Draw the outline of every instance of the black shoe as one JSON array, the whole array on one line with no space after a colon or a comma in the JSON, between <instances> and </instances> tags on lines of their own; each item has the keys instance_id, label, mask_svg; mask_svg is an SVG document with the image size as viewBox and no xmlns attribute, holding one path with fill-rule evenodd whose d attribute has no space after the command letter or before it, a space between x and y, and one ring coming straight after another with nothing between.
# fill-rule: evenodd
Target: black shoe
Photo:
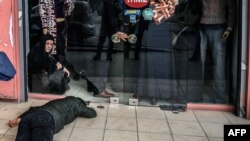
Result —
<instances>
[{"instance_id":1,"label":"black shoe","mask_svg":"<svg viewBox=\"0 0 250 141\"><path fill-rule=\"evenodd\" d=\"M97 87L87 87L87 91L89 92L93 92L93 95L98 95L99 93L99 91Z\"/></svg>"},{"instance_id":2,"label":"black shoe","mask_svg":"<svg viewBox=\"0 0 250 141\"><path fill-rule=\"evenodd\" d=\"M98 95L99 94L99 90L95 87L92 89L93 95Z\"/></svg>"},{"instance_id":3,"label":"black shoe","mask_svg":"<svg viewBox=\"0 0 250 141\"><path fill-rule=\"evenodd\" d=\"M86 79L87 83L87 90L88 92L92 92L95 94L93 95L98 95L99 94L99 90L98 89L90 80Z\"/></svg>"},{"instance_id":4,"label":"black shoe","mask_svg":"<svg viewBox=\"0 0 250 141\"><path fill-rule=\"evenodd\" d=\"M95 54L97 55L93 57L93 60L100 60L101 58L101 54Z\"/></svg>"}]
</instances>

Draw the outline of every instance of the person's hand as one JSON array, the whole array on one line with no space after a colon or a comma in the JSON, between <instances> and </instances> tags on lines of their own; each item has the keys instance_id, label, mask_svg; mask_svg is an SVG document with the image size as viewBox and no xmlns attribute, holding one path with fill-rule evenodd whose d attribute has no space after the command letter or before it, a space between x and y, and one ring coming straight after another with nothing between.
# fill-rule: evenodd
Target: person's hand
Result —
<instances>
[{"instance_id":1,"label":"person's hand","mask_svg":"<svg viewBox=\"0 0 250 141\"><path fill-rule=\"evenodd\" d=\"M231 30L227 29L226 29L223 34L222 37L223 40L226 40L229 36L231 32Z\"/></svg>"},{"instance_id":2,"label":"person's hand","mask_svg":"<svg viewBox=\"0 0 250 141\"><path fill-rule=\"evenodd\" d=\"M46 35L48 33L48 29L47 28L43 28L43 34Z\"/></svg>"},{"instance_id":3,"label":"person's hand","mask_svg":"<svg viewBox=\"0 0 250 141\"><path fill-rule=\"evenodd\" d=\"M58 70L62 69L63 67L61 63L57 62L56 65Z\"/></svg>"},{"instance_id":4,"label":"person's hand","mask_svg":"<svg viewBox=\"0 0 250 141\"><path fill-rule=\"evenodd\" d=\"M21 120L21 118L16 118L12 120L9 120L8 124L10 127L14 127L18 125L19 125L19 124Z\"/></svg>"},{"instance_id":5,"label":"person's hand","mask_svg":"<svg viewBox=\"0 0 250 141\"><path fill-rule=\"evenodd\" d=\"M125 33L123 32L119 32L119 31L115 33L119 39L124 40L122 41L126 41L128 37L129 36Z\"/></svg>"},{"instance_id":6,"label":"person's hand","mask_svg":"<svg viewBox=\"0 0 250 141\"><path fill-rule=\"evenodd\" d=\"M64 67L63 70L65 74L66 72L68 78L70 75L70 73L68 69Z\"/></svg>"},{"instance_id":7,"label":"person's hand","mask_svg":"<svg viewBox=\"0 0 250 141\"><path fill-rule=\"evenodd\" d=\"M56 22L61 22L65 21L65 18L56 18Z\"/></svg>"}]
</instances>

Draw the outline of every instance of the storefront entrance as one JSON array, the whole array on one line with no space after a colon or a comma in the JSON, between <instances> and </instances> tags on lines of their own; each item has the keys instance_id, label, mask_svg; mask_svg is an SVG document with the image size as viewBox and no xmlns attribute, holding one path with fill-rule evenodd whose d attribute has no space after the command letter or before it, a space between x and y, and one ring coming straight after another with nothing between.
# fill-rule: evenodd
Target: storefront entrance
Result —
<instances>
[{"instance_id":1,"label":"storefront entrance","mask_svg":"<svg viewBox=\"0 0 250 141\"><path fill-rule=\"evenodd\" d=\"M211 51L208 53L205 70L203 73L200 52L200 36L199 27L192 28L188 28L184 25L173 22L163 22L147 21L140 23L131 24L128 31L124 30L129 34L135 34L139 40L141 35L141 48L136 43L131 44L126 42L115 43L112 54L112 60L107 56L109 49L108 39L107 37L101 55L99 59L94 59L98 49L98 39L100 35L102 8L101 1L82 1L78 0L75 4L75 8L71 16L68 21L68 44L66 57L68 62L73 65L77 73L82 72L100 91L105 90L115 94L115 97L119 98L119 103L128 104L130 100L136 99L140 105L155 106L173 104L180 104L185 106L188 103L193 103L226 104L233 105L236 101L239 86L237 85L238 75L238 67L237 63L239 59L237 46L240 44L238 40L240 31L240 24L239 20L240 10L236 16L237 21L234 27L233 32L229 38L227 43L225 73L225 80L221 80L220 86L225 89L221 101L217 101L214 89L215 85L214 76L214 68L216 61L212 59ZM94 97L93 92L88 90L86 78L77 79L72 75L69 85L70 89L61 96L74 95L93 102L109 102L109 98ZM39 40L42 35L42 28L40 18L38 1L33 1L29 3L30 29L30 47L27 52L32 48L39 45ZM29 89L31 94L44 92L35 92Z\"/></svg>"}]
</instances>

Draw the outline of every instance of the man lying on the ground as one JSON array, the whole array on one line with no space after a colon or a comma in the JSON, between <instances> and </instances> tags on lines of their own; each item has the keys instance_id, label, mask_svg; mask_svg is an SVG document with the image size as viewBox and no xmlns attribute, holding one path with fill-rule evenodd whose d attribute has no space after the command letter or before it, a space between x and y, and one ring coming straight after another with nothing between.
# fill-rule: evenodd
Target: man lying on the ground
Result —
<instances>
[{"instance_id":1,"label":"man lying on the ground","mask_svg":"<svg viewBox=\"0 0 250 141\"><path fill-rule=\"evenodd\" d=\"M53 139L53 135L63 129L65 125L69 124L73 121L78 117L93 118L97 116L96 112L93 108L87 107L86 103L81 99L76 97L70 96L64 98L50 101L44 105L36 107L32 107L27 111L22 114L18 117L12 120L9 120L9 126L12 127L18 126L18 129L16 137L16 141L52 141Z\"/></svg>"}]
</instances>

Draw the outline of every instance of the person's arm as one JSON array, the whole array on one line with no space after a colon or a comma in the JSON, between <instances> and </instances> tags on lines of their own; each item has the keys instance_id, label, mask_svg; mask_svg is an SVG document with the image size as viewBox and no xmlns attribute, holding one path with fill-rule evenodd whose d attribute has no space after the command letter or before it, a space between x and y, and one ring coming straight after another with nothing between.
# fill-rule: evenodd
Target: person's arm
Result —
<instances>
[{"instance_id":1,"label":"person's arm","mask_svg":"<svg viewBox=\"0 0 250 141\"><path fill-rule=\"evenodd\" d=\"M89 107L85 107L81 110L82 111L78 113L79 118L80 117L89 118L93 118L97 116L97 114L95 110L95 109Z\"/></svg>"},{"instance_id":2,"label":"person's arm","mask_svg":"<svg viewBox=\"0 0 250 141\"><path fill-rule=\"evenodd\" d=\"M236 10L235 5L236 4L235 0L226 0L227 7L226 11L227 9L227 28L223 34L222 37L223 39L227 39L231 33L233 29L234 22Z\"/></svg>"},{"instance_id":3,"label":"person's arm","mask_svg":"<svg viewBox=\"0 0 250 141\"><path fill-rule=\"evenodd\" d=\"M115 8L115 5L112 4L112 1L106 0L104 0L103 3L103 12L104 10L102 17L103 18L110 18L108 19L111 29L112 29L114 34L120 39L124 41L126 41L128 37L129 36L125 33L121 31L120 26L121 26L119 22L119 16Z\"/></svg>"},{"instance_id":4,"label":"person's arm","mask_svg":"<svg viewBox=\"0 0 250 141\"><path fill-rule=\"evenodd\" d=\"M73 0L65 0L64 3L65 17L66 17L70 16L74 8L74 5Z\"/></svg>"},{"instance_id":5,"label":"person's arm","mask_svg":"<svg viewBox=\"0 0 250 141\"><path fill-rule=\"evenodd\" d=\"M36 111L38 107L31 107L30 109L23 113L19 116L11 120L9 120L8 124L11 128L12 127L18 126L21 121L22 118L27 115Z\"/></svg>"},{"instance_id":6,"label":"person's arm","mask_svg":"<svg viewBox=\"0 0 250 141\"><path fill-rule=\"evenodd\" d=\"M34 72L34 73L38 74L42 73L43 74L50 73L51 68L51 64L52 64L49 60L43 57L42 52L37 51L35 54L35 56L29 60L33 65L33 68L32 68Z\"/></svg>"},{"instance_id":7,"label":"person's arm","mask_svg":"<svg viewBox=\"0 0 250 141\"><path fill-rule=\"evenodd\" d=\"M9 120L8 124L10 127L14 127L18 126L21 120L21 118L17 117L17 118L10 120Z\"/></svg>"},{"instance_id":8,"label":"person's arm","mask_svg":"<svg viewBox=\"0 0 250 141\"><path fill-rule=\"evenodd\" d=\"M236 8L235 4L236 6L236 1L234 0L226 0L227 4L227 28L228 28L232 30L233 29L234 21L236 13L236 9L235 6Z\"/></svg>"},{"instance_id":9,"label":"person's arm","mask_svg":"<svg viewBox=\"0 0 250 141\"><path fill-rule=\"evenodd\" d=\"M48 12L46 4L46 0L39 0L39 10L42 24L43 32L43 34L47 34L48 30L47 27L48 29L48 21L47 20Z\"/></svg>"},{"instance_id":10,"label":"person's arm","mask_svg":"<svg viewBox=\"0 0 250 141\"><path fill-rule=\"evenodd\" d=\"M128 37L128 35L127 34L123 32L117 31L115 34L118 38L124 41L126 41Z\"/></svg>"},{"instance_id":11,"label":"person's arm","mask_svg":"<svg viewBox=\"0 0 250 141\"><path fill-rule=\"evenodd\" d=\"M57 62L56 65L58 70L63 70L63 72L67 74L67 77L71 76L70 75L70 74L69 70L65 67L59 62Z\"/></svg>"}]
</instances>

